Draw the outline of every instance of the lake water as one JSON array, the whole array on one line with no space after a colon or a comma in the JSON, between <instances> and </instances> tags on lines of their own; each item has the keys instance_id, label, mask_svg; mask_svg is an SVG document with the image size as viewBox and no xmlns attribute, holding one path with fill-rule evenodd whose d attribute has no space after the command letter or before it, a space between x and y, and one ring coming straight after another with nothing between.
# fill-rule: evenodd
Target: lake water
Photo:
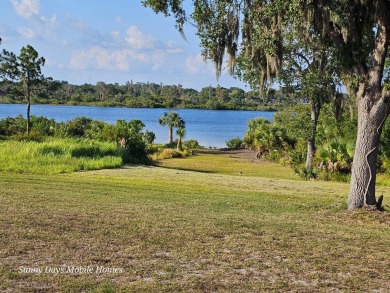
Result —
<instances>
[{"instance_id":1,"label":"lake water","mask_svg":"<svg viewBox=\"0 0 390 293\"><path fill-rule=\"evenodd\" d=\"M127 120L140 119L146 126L144 130L153 131L156 135L156 143L166 143L168 140L168 128L158 124L158 119L166 112L175 111L186 121L186 135L185 140L192 139L196 139L200 145L207 147L226 147L225 141L238 136L243 138L246 130L248 121L254 118L261 117L272 121L274 112L249 111L209 110L179 109L155 109L133 108L119 108L103 107L81 106L31 105L31 115L42 116L53 118L58 122L65 122L79 116L86 116L95 120L99 120L114 124L119 119ZM20 114L26 117L26 105L4 104L0 104L0 119L10 116L14 117Z\"/></svg>"}]
</instances>

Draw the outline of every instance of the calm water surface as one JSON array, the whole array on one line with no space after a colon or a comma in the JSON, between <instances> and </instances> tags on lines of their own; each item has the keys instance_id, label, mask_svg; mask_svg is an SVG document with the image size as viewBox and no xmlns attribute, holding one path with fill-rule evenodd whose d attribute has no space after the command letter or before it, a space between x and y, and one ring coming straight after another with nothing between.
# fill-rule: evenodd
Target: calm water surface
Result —
<instances>
[{"instance_id":1,"label":"calm water surface","mask_svg":"<svg viewBox=\"0 0 390 293\"><path fill-rule=\"evenodd\" d=\"M79 116L85 116L110 123L114 123L120 119L126 120L139 119L146 125L145 130L153 131L156 135L156 143L166 143L168 140L168 128L159 125L157 121L165 112L176 111L185 120L187 133L185 139L197 139L201 146L210 147L225 147L226 140L237 137L243 137L246 130L248 121L254 118L261 117L272 121L274 112L246 111L234 111L179 109L150 109L128 108L95 107L91 106L64 106L42 105L32 105L31 110L31 115L42 116L53 118L58 122L65 122ZM0 104L0 120L8 116L14 117L20 114L26 117L26 105Z\"/></svg>"}]
</instances>

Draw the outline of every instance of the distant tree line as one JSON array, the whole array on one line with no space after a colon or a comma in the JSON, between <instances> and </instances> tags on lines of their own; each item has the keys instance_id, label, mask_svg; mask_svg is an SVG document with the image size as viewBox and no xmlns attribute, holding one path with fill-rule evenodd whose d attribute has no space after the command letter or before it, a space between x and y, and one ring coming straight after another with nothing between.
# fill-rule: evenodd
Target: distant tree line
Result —
<instances>
[{"instance_id":1,"label":"distant tree line","mask_svg":"<svg viewBox=\"0 0 390 293\"><path fill-rule=\"evenodd\" d=\"M154 108L179 108L202 109L225 110L259 110L274 111L286 106L288 99L282 89L269 89L262 98L257 91L250 91L246 92L242 89L237 87L232 87L228 89L220 86L214 87L208 86L203 88L199 91L189 88L184 88L180 85L162 85L164 84L134 82L130 81L123 85L100 82L93 84L74 85L64 81L52 80L48 79L42 84L40 90L35 92L32 98L33 104L91 105L111 107ZM0 103L25 103L25 99L21 88L14 82L4 80L0 82Z\"/></svg>"}]
</instances>

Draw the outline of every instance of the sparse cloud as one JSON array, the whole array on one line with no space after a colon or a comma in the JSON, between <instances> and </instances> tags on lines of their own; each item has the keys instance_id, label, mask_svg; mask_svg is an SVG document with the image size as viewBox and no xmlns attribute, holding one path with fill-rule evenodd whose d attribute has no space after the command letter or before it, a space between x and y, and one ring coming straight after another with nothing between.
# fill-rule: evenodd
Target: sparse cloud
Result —
<instances>
[{"instance_id":1,"label":"sparse cloud","mask_svg":"<svg viewBox=\"0 0 390 293\"><path fill-rule=\"evenodd\" d=\"M23 37L28 39L43 38L46 36L52 38L56 36L56 31L58 28L57 18L55 14L50 17L40 15L40 0L10 0L17 15L21 16L22 18L26 20L26 25L30 27L22 27L16 29L19 34Z\"/></svg>"},{"instance_id":2,"label":"sparse cloud","mask_svg":"<svg viewBox=\"0 0 390 293\"><path fill-rule=\"evenodd\" d=\"M209 63L205 62L203 57L199 54L198 54L194 56L187 57L185 61L185 69L188 74L195 75L206 72L209 73L213 70Z\"/></svg>"},{"instance_id":3,"label":"sparse cloud","mask_svg":"<svg viewBox=\"0 0 390 293\"><path fill-rule=\"evenodd\" d=\"M180 54L184 53L184 52L183 48L179 46L179 45L172 41L168 41L167 44L167 52L170 54Z\"/></svg>"},{"instance_id":4,"label":"sparse cloud","mask_svg":"<svg viewBox=\"0 0 390 293\"><path fill-rule=\"evenodd\" d=\"M69 64L70 68L80 70L97 68L101 69L118 70L129 70L130 66L136 65L142 63L144 68L146 67L155 72L164 70L171 59L170 55L183 53L183 49L178 46L175 42L169 41L165 44L160 41L151 35L145 34L137 26L129 26L125 35L121 35L119 31L114 31L101 37L100 42L92 45L89 49L73 51ZM82 23L78 23L77 27L85 33L89 35L89 29Z\"/></svg>"},{"instance_id":5,"label":"sparse cloud","mask_svg":"<svg viewBox=\"0 0 390 293\"><path fill-rule=\"evenodd\" d=\"M39 15L40 9L40 1L38 0L11 0L11 2L17 14L26 19L28 19L35 15Z\"/></svg>"},{"instance_id":6,"label":"sparse cloud","mask_svg":"<svg viewBox=\"0 0 390 293\"><path fill-rule=\"evenodd\" d=\"M140 50L147 50L154 49L156 44L156 39L151 36L152 35L147 35L140 31L137 26L132 26L128 28L125 40L130 47L130 48Z\"/></svg>"},{"instance_id":7,"label":"sparse cloud","mask_svg":"<svg viewBox=\"0 0 390 293\"><path fill-rule=\"evenodd\" d=\"M34 31L29 28L22 27L24 28L19 28L18 31L21 36L27 39L34 39L36 35L35 35Z\"/></svg>"},{"instance_id":8,"label":"sparse cloud","mask_svg":"<svg viewBox=\"0 0 390 293\"><path fill-rule=\"evenodd\" d=\"M111 32L111 37L115 40L120 40L120 33L117 31L113 31L115 32Z\"/></svg>"}]
</instances>

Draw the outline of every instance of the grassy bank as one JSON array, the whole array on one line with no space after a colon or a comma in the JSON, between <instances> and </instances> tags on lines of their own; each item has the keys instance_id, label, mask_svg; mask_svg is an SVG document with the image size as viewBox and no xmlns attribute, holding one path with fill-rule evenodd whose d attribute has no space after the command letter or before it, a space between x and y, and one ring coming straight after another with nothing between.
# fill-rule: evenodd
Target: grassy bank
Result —
<instances>
[{"instance_id":1,"label":"grassy bank","mask_svg":"<svg viewBox=\"0 0 390 293\"><path fill-rule=\"evenodd\" d=\"M3 208L0 218L0 290L40 292L64 291L73 292L85 291L106 292L128 291L149 292L175 292L298 291L369 291L376 292L390 290L388 283L390 276L390 218L388 213L347 212L345 203L348 184L289 180L292 174L265 163L239 169L225 169L226 160L240 160L232 157L222 157L220 162L204 161L201 155L184 160L188 169L199 171L203 164L213 165L213 172L204 173L165 168L136 166L118 169L54 175L0 174L0 204ZM20 267L65 268L69 266L94 267L94 272L82 274L22 273ZM119 273L96 273L96 267L121 268ZM274 178L261 178L258 168ZM390 193L390 188L381 187L378 192ZM260 177L245 176L250 171ZM243 172L231 176L229 172Z\"/></svg>"},{"instance_id":2,"label":"grassy bank","mask_svg":"<svg viewBox=\"0 0 390 293\"><path fill-rule=\"evenodd\" d=\"M43 174L55 174L86 170L91 170L120 167L122 164L122 155L115 143L94 141L82 139L62 139L50 138L43 142L25 141L16 141L12 140L6 141L0 141L0 171L20 173Z\"/></svg>"}]
</instances>

